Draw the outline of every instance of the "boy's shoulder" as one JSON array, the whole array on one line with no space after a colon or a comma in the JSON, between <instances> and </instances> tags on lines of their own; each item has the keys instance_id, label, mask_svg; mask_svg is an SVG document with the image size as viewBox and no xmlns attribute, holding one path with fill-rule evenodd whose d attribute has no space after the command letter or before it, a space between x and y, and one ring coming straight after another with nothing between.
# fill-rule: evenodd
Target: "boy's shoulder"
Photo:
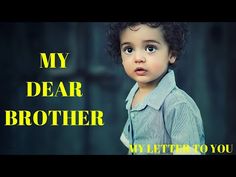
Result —
<instances>
[{"instance_id":1,"label":"boy's shoulder","mask_svg":"<svg viewBox=\"0 0 236 177\"><path fill-rule=\"evenodd\" d=\"M189 108L198 109L198 108L194 100L184 91L176 86L167 96L165 99L164 104L163 102L164 107L169 108L175 108L179 106L185 105Z\"/></svg>"}]
</instances>

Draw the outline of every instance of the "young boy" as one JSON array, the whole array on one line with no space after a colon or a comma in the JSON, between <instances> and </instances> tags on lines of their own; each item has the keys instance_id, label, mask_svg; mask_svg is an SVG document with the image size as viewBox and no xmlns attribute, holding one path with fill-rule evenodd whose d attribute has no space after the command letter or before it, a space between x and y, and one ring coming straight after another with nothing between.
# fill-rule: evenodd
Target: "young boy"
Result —
<instances>
[{"instance_id":1,"label":"young boy","mask_svg":"<svg viewBox=\"0 0 236 177\"><path fill-rule=\"evenodd\" d=\"M127 97L126 109L128 110L128 119L124 127L123 133L121 135L121 140L125 146L129 149L129 154L200 154L199 147L205 143L203 125L201 115L199 110L192 98L176 86L174 71L170 69L170 66L175 64L183 50L186 39L187 28L185 23L167 22L141 22L135 23L123 22L121 23L111 23L108 30L108 51L112 57L119 59L121 61L127 75L136 81L136 83L131 90Z\"/></svg>"}]
</instances>

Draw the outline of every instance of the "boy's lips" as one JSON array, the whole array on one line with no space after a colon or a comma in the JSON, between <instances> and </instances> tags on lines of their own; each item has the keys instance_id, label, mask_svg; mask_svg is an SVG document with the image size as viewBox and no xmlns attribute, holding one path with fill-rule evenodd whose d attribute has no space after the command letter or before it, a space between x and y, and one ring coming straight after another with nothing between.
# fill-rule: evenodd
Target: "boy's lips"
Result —
<instances>
[{"instance_id":1,"label":"boy's lips","mask_svg":"<svg viewBox=\"0 0 236 177\"><path fill-rule=\"evenodd\" d=\"M137 67L134 71L138 76L142 76L146 75L147 71L147 70L141 67Z\"/></svg>"}]
</instances>

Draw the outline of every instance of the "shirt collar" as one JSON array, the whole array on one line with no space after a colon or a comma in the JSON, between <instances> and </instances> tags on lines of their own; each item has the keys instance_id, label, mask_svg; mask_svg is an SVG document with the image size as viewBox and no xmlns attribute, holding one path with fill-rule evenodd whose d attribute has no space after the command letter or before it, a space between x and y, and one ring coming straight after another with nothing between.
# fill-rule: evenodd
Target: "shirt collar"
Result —
<instances>
[{"instance_id":1,"label":"shirt collar","mask_svg":"<svg viewBox=\"0 0 236 177\"><path fill-rule=\"evenodd\" d=\"M146 96L142 103L138 107L139 110L144 108L148 105L152 107L157 110L159 110L164 101L167 96L176 86L174 71L170 69L169 69L165 76L162 78L157 87ZM136 83L131 90L128 95L126 99L127 103L126 105L126 109L129 110L131 107L132 101L135 94L138 89L138 84Z\"/></svg>"}]
</instances>

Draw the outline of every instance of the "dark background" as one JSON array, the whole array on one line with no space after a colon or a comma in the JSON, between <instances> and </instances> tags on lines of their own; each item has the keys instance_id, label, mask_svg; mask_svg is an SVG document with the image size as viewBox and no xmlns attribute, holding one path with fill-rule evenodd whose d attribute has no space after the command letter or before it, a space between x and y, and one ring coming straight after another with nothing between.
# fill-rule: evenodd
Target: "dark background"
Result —
<instances>
[{"instance_id":1,"label":"dark background","mask_svg":"<svg viewBox=\"0 0 236 177\"><path fill-rule=\"evenodd\" d=\"M75 22L5 23L0 23L0 50L1 54L0 65L1 76L0 99L0 154L67 154L71 155L90 154L126 154L127 150L121 143L119 138L126 120L125 99L134 82L125 75L121 66L114 63L105 52L105 35L106 23ZM184 55L179 62L175 71L178 86L187 92L195 101L201 110L206 138L206 144L236 144L235 93L236 87L234 83L236 58L235 52L236 48L236 23L216 22L191 22L190 26L191 36ZM38 110L80 110L84 109L93 110L103 110L105 126L101 127L78 127L64 126L52 127L48 125L41 127L34 126L28 127L21 127L17 126L9 127L4 127L6 109L19 110L28 110L32 112ZM77 81L82 82L83 97L65 98L61 97L53 98L45 98L41 97L31 98L26 98L26 81L52 81L56 84L60 82ZM44 70L39 68L40 52L55 52L70 53L68 60L68 69L63 69Z\"/></svg>"}]
</instances>

